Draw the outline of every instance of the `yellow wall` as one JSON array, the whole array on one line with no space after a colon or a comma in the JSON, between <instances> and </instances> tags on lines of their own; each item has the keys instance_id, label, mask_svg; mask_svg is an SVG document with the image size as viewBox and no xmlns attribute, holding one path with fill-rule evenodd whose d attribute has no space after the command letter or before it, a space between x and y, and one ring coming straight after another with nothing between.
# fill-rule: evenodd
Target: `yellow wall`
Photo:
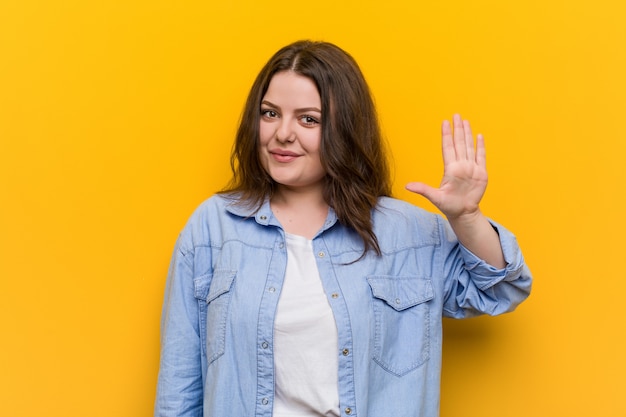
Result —
<instances>
[{"instance_id":1,"label":"yellow wall","mask_svg":"<svg viewBox=\"0 0 626 417\"><path fill-rule=\"evenodd\" d=\"M440 177L439 122L458 110L486 135L491 182L484 203L485 212L517 233L536 279L533 296L514 315L446 323L441 416L626 416L623 376L626 372L626 324L623 299L626 289L624 200L626 176L626 2L612 0L590 2L473 0L423 1L320 0L313 2L107 0L0 0L0 416L146 416L151 414L158 363L158 321L166 271L175 238L194 207L227 181L229 147L245 95L259 67L280 46L302 37L335 41L356 56L372 86L395 159L396 194L427 208L429 204L401 190L409 179L437 183Z\"/></svg>"}]
</instances>

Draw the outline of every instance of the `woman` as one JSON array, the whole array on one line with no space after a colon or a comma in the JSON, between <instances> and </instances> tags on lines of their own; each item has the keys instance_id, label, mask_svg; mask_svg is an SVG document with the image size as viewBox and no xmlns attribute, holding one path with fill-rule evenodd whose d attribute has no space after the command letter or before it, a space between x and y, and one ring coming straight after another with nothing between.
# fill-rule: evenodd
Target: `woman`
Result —
<instances>
[{"instance_id":1,"label":"woman","mask_svg":"<svg viewBox=\"0 0 626 417\"><path fill-rule=\"evenodd\" d=\"M481 214L479 204L487 184L484 144L480 134L475 145L469 123L456 115L452 126L445 121L442 128L444 175L439 189L412 182L406 188L428 198L448 220L389 197L391 186L376 113L367 84L354 59L330 43L301 41L284 47L269 60L256 79L247 100L233 150L233 179L228 189L206 201L196 210L178 239L168 278L162 321L162 348L155 416L238 416L316 416L405 417L438 416L443 316L462 318L484 313L494 315L513 310L530 293L531 279L513 235Z\"/></svg>"}]
</instances>

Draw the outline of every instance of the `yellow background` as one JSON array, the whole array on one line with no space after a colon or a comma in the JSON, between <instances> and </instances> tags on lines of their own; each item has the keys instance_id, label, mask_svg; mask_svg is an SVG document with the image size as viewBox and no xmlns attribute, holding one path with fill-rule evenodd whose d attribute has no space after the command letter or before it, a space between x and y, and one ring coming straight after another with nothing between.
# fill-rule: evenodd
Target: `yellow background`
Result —
<instances>
[{"instance_id":1,"label":"yellow background","mask_svg":"<svg viewBox=\"0 0 626 417\"><path fill-rule=\"evenodd\" d=\"M416 1L322 0L310 2L116 0L100 1L0 0L0 416L150 416L158 365L159 318L166 271L175 239L193 209L229 179L228 153L243 102L254 76L271 54L285 44L302 37L332 41L355 55L371 85L394 157L396 195L428 208L428 203L402 190L406 181L421 180L437 185L441 174L439 124L460 111L486 137L490 182L483 211L516 232L536 280L532 296L512 315L446 323L441 416L626 416L624 375L626 371L624 215L626 171L626 3L616 0L576 1Z\"/></svg>"}]
</instances>

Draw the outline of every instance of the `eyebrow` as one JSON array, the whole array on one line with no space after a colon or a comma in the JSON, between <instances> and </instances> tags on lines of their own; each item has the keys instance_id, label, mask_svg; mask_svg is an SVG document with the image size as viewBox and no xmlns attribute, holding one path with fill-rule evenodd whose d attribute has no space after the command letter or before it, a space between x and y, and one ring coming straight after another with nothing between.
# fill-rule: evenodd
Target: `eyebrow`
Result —
<instances>
[{"instance_id":1,"label":"eyebrow","mask_svg":"<svg viewBox=\"0 0 626 417\"><path fill-rule=\"evenodd\" d=\"M310 112L312 111L317 112L321 114L322 113L320 109L316 107L307 107L303 108L295 109L295 111L299 113L302 112ZM277 105L269 101L265 100L263 100L261 104L264 104L274 108L280 110L280 106Z\"/></svg>"}]
</instances>

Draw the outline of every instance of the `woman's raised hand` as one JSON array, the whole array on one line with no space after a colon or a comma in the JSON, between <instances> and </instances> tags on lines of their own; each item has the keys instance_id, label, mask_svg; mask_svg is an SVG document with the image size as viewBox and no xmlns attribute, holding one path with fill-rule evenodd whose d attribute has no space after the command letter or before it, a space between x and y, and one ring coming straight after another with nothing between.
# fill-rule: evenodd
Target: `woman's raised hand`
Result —
<instances>
[{"instance_id":1,"label":"woman's raised hand","mask_svg":"<svg viewBox=\"0 0 626 417\"><path fill-rule=\"evenodd\" d=\"M462 217L472 218L480 213L479 204L485 192L487 184L487 177L484 141L482 135L478 135L475 145L469 121L463 119L456 113L453 118L453 130L448 120L445 120L442 125L442 150L444 165L444 173L439 188L435 188L420 182L411 182L406 185L406 189L421 195L428 199L434 205L450 220L456 220Z\"/></svg>"}]
</instances>

